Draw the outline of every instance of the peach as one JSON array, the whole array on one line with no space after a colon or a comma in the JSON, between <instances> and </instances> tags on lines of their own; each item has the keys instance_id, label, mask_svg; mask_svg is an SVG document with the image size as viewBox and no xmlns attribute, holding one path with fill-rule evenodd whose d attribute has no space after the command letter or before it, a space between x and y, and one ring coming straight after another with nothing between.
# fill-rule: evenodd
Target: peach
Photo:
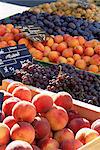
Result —
<instances>
[{"instance_id":1,"label":"peach","mask_svg":"<svg viewBox=\"0 0 100 150\"><path fill-rule=\"evenodd\" d=\"M68 125L69 128L75 133L82 128L86 128L84 127L90 128L90 123L87 119L83 118L76 118L72 120L71 120Z\"/></svg>"},{"instance_id":2,"label":"peach","mask_svg":"<svg viewBox=\"0 0 100 150\"><path fill-rule=\"evenodd\" d=\"M5 118L5 113L4 112L0 110L0 122L2 122Z\"/></svg>"},{"instance_id":3,"label":"peach","mask_svg":"<svg viewBox=\"0 0 100 150\"><path fill-rule=\"evenodd\" d=\"M71 39L73 40L68 40L68 46L70 47L74 47L79 46L79 41L77 39L73 38Z\"/></svg>"},{"instance_id":4,"label":"peach","mask_svg":"<svg viewBox=\"0 0 100 150\"><path fill-rule=\"evenodd\" d=\"M6 26L1 24L0 27L0 36L3 36L6 32Z\"/></svg>"},{"instance_id":5,"label":"peach","mask_svg":"<svg viewBox=\"0 0 100 150\"><path fill-rule=\"evenodd\" d=\"M76 134L75 139L77 139L83 143L84 144L85 144L91 141L100 135L99 134L97 131L96 131L92 129L88 128L83 128L79 130Z\"/></svg>"},{"instance_id":6,"label":"peach","mask_svg":"<svg viewBox=\"0 0 100 150\"><path fill-rule=\"evenodd\" d=\"M7 145L6 149L4 150L35 150L31 148L33 147L27 142L20 140L16 140L14 141L13 141Z\"/></svg>"},{"instance_id":7,"label":"peach","mask_svg":"<svg viewBox=\"0 0 100 150\"><path fill-rule=\"evenodd\" d=\"M44 140L41 145L40 148L43 150L57 150L59 147L59 143L54 139L50 138L45 140Z\"/></svg>"},{"instance_id":8,"label":"peach","mask_svg":"<svg viewBox=\"0 0 100 150\"><path fill-rule=\"evenodd\" d=\"M86 40L85 41L84 37L80 36L77 37L78 40L80 45L83 45L84 44Z\"/></svg>"},{"instance_id":9,"label":"peach","mask_svg":"<svg viewBox=\"0 0 100 150\"><path fill-rule=\"evenodd\" d=\"M16 42L17 42L24 37L23 34L24 33L17 33L19 34L14 34L14 38Z\"/></svg>"},{"instance_id":10,"label":"peach","mask_svg":"<svg viewBox=\"0 0 100 150\"><path fill-rule=\"evenodd\" d=\"M57 60L59 57L59 53L56 51L51 51L49 54L49 60L52 62L57 62Z\"/></svg>"},{"instance_id":11,"label":"peach","mask_svg":"<svg viewBox=\"0 0 100 150\"><path fill-rule=\"evenodd\" d=\"M94 48L95 54L96 52L99 56L100 54L100 45L98 45Z\"/></svg>"},{"instance_id":12,"label":"peach","mask_svg":"<svg viewBox=\"0 0 100 150\"><path fill-rule=\"evenodd\" d=\"M45 46L44 49L44 53L43 54L46 58L48 56L51 51L51 48L49 46Z\"/></svg>"},{"instance_id":13,"label":"peach","mask_svg":"<svg viewBox=\"0 0 100 150\"><path fill-rule=\"evenodd\" d=\"M77 54L82 55L83 53L83 47L81 46L76 46L74 49L74 53Z\"/></svg>"},{"instance_id":14,"label":"peach","mask_svg":"<svg viewBox=\"0 0 100 150\"><path fill-rule=\"evenodd\" d=\"M16 125L16 121L14 117L13 116L10 116L6 117L3 121L3 123L7 125L10 129L12 128L15 123Z\"/></svg>"},{"instance_id":15,"label":"peach","mask_svg":"<svg viewBox=\"0 0 100 150\"><path fill-rule=\"evenodd\" d=\"M68 57L70 58L67 58L67 64L74 65L75 61L72 57Z\"/></svg>"},{"instance_id":16,"label":"peach","mask_svg":"<svg viewBox=\"0 0 100 150\"><path fill-rule=\"evenodd\" d=\"M89 56L83 56L82 59L88 64L90 64L90 61L91 57Z\"/></svg>"},{"instance_id":17,"label":"peach","mask_svg":"<svg viewBox=\"0 0 100 150\"><path fill-rule=\"evenodd\" d=\"M1 43L0 41L0 48L3 48L8 46L7 42L6 41L2 41Z\"/></svg>"},{"instance_id":18,"label":"peach","mask_svg":"<svg viewBox=\"0 0 100 150\"><path fill-rule=\"evenodd\" d=\"M33 46L30 42L27 47L29 51L31 48L33 48Z\"/></svg>"},{"instance_id":19,"label":"peach","mask_svg":"<svg viewBox=\"0 0 100 150\"><path fill-rule=\"evenodd\" d=\"M75 66L80 69L83 69L83 71L86 67L86 62L82 59L80 59L76 61Z\"/></svg>"},{"instance_id":20,"label":"peach","mask_svg":"<svg viewBox=\"0 0 100 150\"><path fill-rule=\"evenodd\" d=\"M53 50L51 51L56 51L58 46L58 43L54 43L51 48Z\"/></svg>"},{"instance_id":21,"label":"peach","mask_svg":"<svg viewBox=\"0 0 100 150\"><path fill-rule=\"evenodd\" d=\"M28 49L30 53L30 54L35 53L36 50L37 52L37 49L33 47Z\"/></svg>"},{"instance_id":22,"label":"peach","mask_svg":"<svg viewBox=\"0 0 100 150\"><path fill-rule=\"evenodd\" d=\"M67 140L66 140L61 143L61 150L76 150L83 146L82 142L80 142L80 141L75 139L73 140L69 140L71 139Z\"/></svg>"},{"instance_id":23,"label":"peach","mask_svg":"<svg viewBox=\"0 0 100 150\"><path fill-rule=\"evenodd\" d=\"M14 34L19 34L19 29L15 28L12 28L11 32Z\"/></svg>"},{"instance_id":24,"label":"peach","mask_svg":"<svg viewBox=\"0 0 100 150\"><path fill-rule=\"evenodd\" d=\"M81 57L79 54L74 54L73 57L74 60L76 61L82 58Z\"/></svg>"},{"instance_id":25,"label":"peach","mask_svg":"<svg viewBox=\"0 0 100 150\"><path fill-rule=\"evenodd\" d=\"M66 42L73 37L69 36L71 35L66 34L62 36L64 37L63 38L65 42Z\"/></svg>"},{"instance_id":26,"label":"peach","mask_svg":"<svg viewBox=\"0 0 100 150\"><path fill-rule=\"evenodd\" d=\"M53 100L51 96L44 94L37 94L37 95L33 97L32 102L35 106L36 107L36 111L39 113L45 113L51 108L53 104Z\"/></svg>"},{"instance_id":27,"label":"peach","mask_svg":"<svg viewBox=\"0 0 100 150\"><path fill-rule=\"evenodd\" d=\"M8 85L7 90L9 93L12 93L15 88L21 86L23 86L23 83L15 81L13 82L12 82Z\"/></svg>"},{"instance_id":28,"label":"peach","mask_svg":"<svg viewBox=\"0 0 100 150\"><path fill-rule=\"evenodd\" d=\"M31 101L32 95L31 94L31 90L29 89L25 86L20 86L16 88L15 88L13 92L12 93L13 96L17 97L22 100L29 101Z\"/></svg>"},{"instance_id":29,"label":"peach","mask_svg":"<svg viewBox=\"0 0 100 150\"><path fill-rule=\"evenodd\" d=\"M57 61L57 63L67 63L67 59L65 57L61 56L60 55Z\"/></svg>"},{"instance_id":30,"label":"peach","mask_svg":"<svg viewBox=\"0 0 100 150\"><path fill-rule=\"evenodd\" d=\"M8 45L11 46L16 46L17 44L14 40L10 40L9 42L8 40Z\"/></svg>"},{"instance_id":31,"label":"peach","mask_svg":"<svg viewBox=\"0 0 100 150\"><path fill-rule=\"evenodd\" d=\"M67 47L67 43L63 42L59 43L61 44L58 44L57 48L56 48L58 52L62 53Z\"/></svg>"},{"instance_id":32,"label":"peach","mask_svg":"<svg viewBox=\"0 0 100 150\"><path fill-rule=\"evenodd\" d=\"M10 24L8 24L5 26L11 30L14 28L14 25Z\"/></svg>"},{"instance_id":33,"label":"peach","mask_svg":"<svg viewBox=\"0 0 100 150\"><path fill-rule=\"evenodd\" d=\"M19 102L13 107L12 112L13 117L18 121L25 121L31 123L34 121L36 114L36 110L35 106L31 103L27 101L21 101Z\"/></svg>"},{"instance_id":34,"label":"peach","mask_svg":"<svg viewBox=\"0 0 100 150\"><path fill-rule=\"evenodd\" d=\"M100 72L99 71L99 69L97 65L91 65L88 67L88 71L96 73Z\"/></svg>"},{"instance_id":35,"label":"peach","mask_svg":"<svg viewBox=\"0 0 100 150\"><path fill-rule=\"evenodd\" d=\"M92 123L91 128L92 129L96 130L100 135L100 119L98 119Z\"/></svg>"},{"instance_id":36,"label":"peach","mask_svg":"<svg viewBox=\"0 0 100 150\"><path fill-rule=\"evenodd\" d=\"M97 54L95 54L95 55L91 57L90 62L91 65L100 65L100 56Z\"/></svg>"},{"instance_id":37,"label":"peach","mask_svg":"<svg viewBox=\"0 0 100 150\"><path fill-rule=\"evenodd\" d=\"M60 145L64 140L73 140L74 138L74 133L68 128L63 128L63 129L58 131L54 133L54 139L58 141Z\"/></svg>"},{"instance_id":38,"label":"peach","mask_svg":"<svg viewBox=\"0 0 100 150\"><path fill-rule=\"evenodd\" d=\"M90 41L86 41L84 44L84 45L87 49L87 47L92 47L92 42Z\"/></svg>"},{"instance_id":39,"label":"peach","mask_svg":"<svg viewBox=\"0 0 100 150\"><path fill-rule=\"evenodd\" d=\"M72 101L72 97L69 93L65 92L60 92L56 94L53 99L55 104L62 107L67 110L67 109L71 109L71 108L73 105Z\"/></svg>"},{"instance_id":40,"label":"peach","mask_svg":"<svg viewBox=\"0 0 100 150\"><path fill-rule=\"evenodd\" d=\"M0 93L1 91L4 95L3 101L4 99L4 101L9 98L12 97L11 93L8 92L4 90L0 90Z\"/></svg>"},{"instance_id":41,"label":"peach","mask_svg":"<svg viewBox=\"0 0 100 150\"><path fill-rule=\"evenodd\" d=\"M44 45L40 42L33 42L33 45L36 49L41 51L44 52Z\"/></svg>"},{"instance_id":42,"label":"peach","mask_svg":"<svg viewBox=\"0 0 100 150\"><path fill-rule=\"evenodd\" d=\"M35 138L35 131L33 127L30 123L24 122L19 122L17 123L12 127L10 131L10 135L12 140L20 140L25 141L31 144L34 140Z\"/></svg>"},{"instance_id":43,"label":"peach","mask_svg":"<svg viewBox=\"0 0 100 150\"><path fill-rule=\"evenodd\" d=\"M14 40L14 36L13 33L7 33L3 36L3 40L7 42L11 40Z\"/></svg>"},{"instance_id":44,"label":"peach","mask_svg":"<svg viewBox=\"0 0 100 150\"><path fill-rule=\"evenodd\" d=\"M50 37L47 41L46 45L49 47L53 47L52 46L54 43L54 39Z\"/></svg>"},{"instance_id":45,"label":"peach","mask_svg":"<svg viewBox=\"0 0 100 150\"><path fill-rule=\"evenodd\" d=\"M32 124L35 130L36 137L37 139L41 139L42 137L42 139L50 134L50 125L47 119L43 117L36 117L33 123Z\"/></svg>"},{"instance_id":46,"label":"peach","mask_svg":"<svg viewBox=\"0 0 100 150\"><path fill-rule=\"evenodd\" d=\"M68 110L67 111L69 119L69 123L72 119L79 118L80 118L80 116L78 112L74 110L70 110L72 109Z\"/></svg>"},{"instance_id":47,"label":"peach","mask_svg":"<svg viewBox=\"0 0 100 150\"><path fill-rule=\"evenodd\" d=\"M44 62L49 62L49 58L47 57L43 57L42 60Z\"/></svg>"},{"instance_id":48,"label":"peach","mask_svg":"<svg viewBox=\"0 0 100 150\"><path fill-rule=\"evenodd\" d=\"M62 52L62 56L66 58L74 56L73 55L73 49L72 48L68 48L66 49Z\"/></svg>"},{"instance_id":49,"label":"peach","mask_svg":"<svg viewBox=\"0 0 100 150\"><path fill-rule=\"evenodd\" d=\"M32 55L33 58L40 60L43 58L43 53L39 50L37 50L33 52Z\"/></svg>"},{"instance_id":50,"label":"peach","mask_svg":"<svg viewBox=\"0 0 100 150\"><path fill-rule=\"evenodd\" d=\"M0 150L5 150L6 149L6 145L0 145Z\"/></svg>"},{"instance_id":51,"label":"peach","mask_svg":"<svg viewBox=\"0 0 100 150\"><path fill-rule=\"evenodd\" d=\"M54 38L55 43L59 43L58 44L62 42L63 42L63 36L61 35L56 35Z\"/></svg>"},{"instance_id":52,"label":"peach","mask_svg":"<svg viewBox=\"0 0 100 150\"><path fill-rule=\"evenodd\" d=\"M21 38L20 40L19 38L18 44L21 45L21 44L25 44L26 48L28 46L29 42L26 38Z\"/></svg>"},{"instance_id":53,"label":"peach","mask_svg":"<svg viewBox=\"0 0 100 150\"><path fill-rule=\"evenodd\" d=\"M65 109L59 106L55 106L51 108L46 114L47 115L45 115L48 120L53 131L57 131L62 129L67 125L68 121L68 115Z\"/></svg>"},{"instance_id":54,"label":"peach","mask_svg":"<svg viewBox=\"0 0 100 150\"><path fill-rule=\"evenodd\" d=\"M0 123L0 145L4 145L8 144L8 143L10 140L10 131L9 127L5 124L4 123Z\"/></svg>"},{"instance_id":55,"label":"peach","mask_svg":"<svg viewBox=\"0 0 100 150\"><path fill-rule=\"evenodd\" d=\"M94 54L94 49L92 47L88 47L84 50L84 54L88 56L93 56Z\"/></svg>"},{"instance_id":56,"label":"peach","mask_svg":"<svg viewBox=\"0 0 100 150\"><path fill-rule=\"evenodd\" d=\"M12 98L5 99L7 100L3 102L2 109L3 111L7 116L12 115L12 109L16 103L20 101L20 99L15 97L10 97Z\"/></svg>"}]
</instances>

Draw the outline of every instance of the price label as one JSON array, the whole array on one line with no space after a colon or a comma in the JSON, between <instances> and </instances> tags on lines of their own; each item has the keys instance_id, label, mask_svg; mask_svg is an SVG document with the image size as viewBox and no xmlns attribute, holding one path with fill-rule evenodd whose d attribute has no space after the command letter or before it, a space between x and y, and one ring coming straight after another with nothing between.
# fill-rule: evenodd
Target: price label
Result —
<instances>
[{"instance_id":1,"label":"price label","mask_svg":"<svg viewBox=\"0 0 100 150\"><path fill-rule=\"evenodd\" d=\"M0 110L2 110L2 107L4 95L1 91L0 93Z\"/></svg>"},{"instance_id":2,"label":"price label","mask_svg":"<svg viewBox=\"0 0 100 150\"><path fill-rule=\"evenodd\" d=\"M20 69L22 65L24 62L25 61L32 61L32 57L29 52L25 45L16 45L18 46L8 47L0 49L0 73L1 73L3 77L7 77L13 75L16 69Z\"/></svg>"},{"instance_id":3,"label":"price label","mask_svg":"<svg viewBox=\"0 0 100 150\"><path fill-rule=\"evenodd\" d=\"M26 37L32 41L37 42L37 41L41 42L46 40L46 32L40 27L34 26L36 25L28 25L26 26L18 26L17 29L18 27L21 31L22 32L23 32Z\"/></svg>"}]
</instances>

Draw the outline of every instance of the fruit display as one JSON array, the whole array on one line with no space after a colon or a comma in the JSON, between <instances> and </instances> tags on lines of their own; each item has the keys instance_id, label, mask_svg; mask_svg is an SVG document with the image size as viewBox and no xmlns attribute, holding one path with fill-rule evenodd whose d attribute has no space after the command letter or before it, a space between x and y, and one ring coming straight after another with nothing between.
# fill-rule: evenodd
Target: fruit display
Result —
<instances>
[{"instance_id":1,"label":"fruit display","mask_svg":"<svg viewBox=\"0 0 100 150\"><path fill-rule=\"evenodd\" d=\"M81 7L83 6L78 4L76 0L68 0L70 1L66 0L68 1L64 0L58 0L57 2L47 3L42 4L31 8L30 9L29 11L33 11L31 12L35 13L33 12L38 13L45 12L50 13L54 13L58 15L74 16L78 18L85 18L92 21L100 21L100 11L99 6L98 8L95 4L91 3L90 3L88 7L87 6L85 7Z\"/></svg>"},{"instance_id":2,"label":"fruit display","mask_svg":"<svg viewBox=\"0 0 100 150\"><path fill-rule=\"evenodd\" d=\"M26 11L21 14L17 14L8 18L8 19L1 20L0 24L1 23L5 24L10 23L11 23L17 26L18 25L22 25L32 24L36 24L42 28L50 35L61 35L68 34L74 36L83 36L86 40L90 40L95 39L100 40L100 23L98 22L94 22L88 21L82 18L76 18L72 16L60 16L53 14L44 13L34 14L31 12Z\"/></svg>"},{"instance_id":3,"label":"fruit display","mask_svg":"<svg viewBox=\"0 0 100 150\"><path fill-rule=\"evenodd\" d=\"M21 69L16 71L16 74L14 79L20 81L25 84L34 86L35 87L43 89L46 89L53 92L67 91L68 92L72 95L74 99L83 101L87 103L95 105L100 106L100 76L97 76L95 75L84 71L76 70L75 67L67 64L53 65L48 66L44 66L40 64L30 63L24 63Z\"/></svg>"},{"instance_id":4,"label":"fruit display","mask_svg":"<svg viewBox=\"0 0 100 150\"><path fill-rule=\"evenodd\" d=\"M84 145L85 145L91 141L92 143L92 141L100 136L100 124L99 119L95 120L92 121L81 116L78 112L78 111L73 109L73 105L74 105L72 96L69 93L65 92L60 92L56 94L52 93L53 94L49 93L48 94L41 92L30 99L30 94L27 100L24 99L25 95L24 96L25 91L25 89L28 93L30 89L25 86L27 85L22 84L21 86L19 82L14 82L10 83L7 87L7 91L3 92L7 92L13 96L10 98L5 98L2 109L1 114L5 114L5 117L1 120L0 121L0 150L13 150L17 149L26 150L59 150L57 149L64 150L66 149L71 150L76 150ZM11 105L11 100L17 102L13 104L15 105ZM20 92L24 93L21 96ZM14 95L16 92L16 98ZM19 87L19 90L15 90L18 89ZM4 110L5 107L5 112Z\"/></svg>"}]
</instances>

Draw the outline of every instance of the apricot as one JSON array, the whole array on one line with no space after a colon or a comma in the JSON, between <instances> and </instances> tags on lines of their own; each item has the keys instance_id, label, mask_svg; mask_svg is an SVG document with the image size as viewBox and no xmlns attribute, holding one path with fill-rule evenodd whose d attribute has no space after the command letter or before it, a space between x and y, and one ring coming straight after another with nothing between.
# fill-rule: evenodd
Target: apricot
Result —
<instances>
[{"instance_id":1,"label":"apricot","mask_svg":"<svg viewBox=\"0 0 100 150\"><path fill-rule=\"evenodd\" d=\"M76 134L75 139L77 139L84 144L85 144L91 141L100 135L99 134L97 131L96 131L92 129L88 128L83 128L79 130Z\"/></svg>"},{"instance_id":2,"label":"apricot","mask_svg":"<svg viewBox=\"0 0 100 150\"><path fill-rule=\"evenodd\" d=\"M59 57L59 53L56 51L51 51L49 54L49 60L52 62L57 62L57 61Z\"/></svg>"},{"instance_id":3,"label":"apricot","mask_svg":"<svg viewBox=\"0 0 100 150\"><path fill-rule=\"evenodd\" d=\"M21 44L25 44L26 48L28 46L29 42L26 38L21 38L20 40L19 38L18 44L21 45Z\"/></svg>"},{"instance_id":4,"label":"apricot","mask_svg":"<svg viewBox=\"0 0 100 150\"><path fill-rule=\"evenodd\" d=\"M62 52L62 56L66 58L74 56L73 55L73 49L72 48L68 48L66 49Z\"/></svg>"},{"instance_id":5,"label":"apricot","mask_svg":"<svg viewBox=\"0 0 100 150\"><path fill-rule=\"evenodd\" d=\"M3 36L6 32L6 26L1 24L0 27L0 36Z\"/></svg>"},{"instance_id":6,"label":"apricot","mask_svg":"<svg viewBox=\"0 0 100 150\"><path fill-rule=\"evenodd\" d=\"M96 54L100 55L100 45L97 45L94 49L94 50Z\"/></svg>"},{"instance_id":7,"label":"apricot","mask_svg":"<svg viewBox=\"0 0 100 150\"><path fill-rule=\"evenodd\" d=\"M69 128L75 133L82 128L86 128L84 127L90 128L90 123L87 119L83 118L76 118L72 120L71 120L68 125Z\"/></svg>"},{"instance_id":8,"label":"apricot","mask_svg":"<svg viewBox=\"0 0 100 150\"><path fill-rule=\"evenodd\" d=\"M25 141L31 144L34 140L35 138L35 131L33 127L30 123L24 122L19 122L17 123L12 127L10 131L10 135L12 140L20 140Z\"/></svg>"},{"instance_id":9,"label":"apricot","mask_svg":"<svg viewBox=\"0 0 100 150\"><path fill-rule=\"evenodd\" d=\"M20 140L16 140L14 141L13 141L7 145L6 149L4 150L35 150L31 148L33 147L27 142Z\"/></svg>"},{"instance_id":10,"label":"apricot","mask_svg":"<svg viewBox=\"0 0 100 150\"><path fill-rule=\"evenodd\" d=\"M50 134L50 125L47 119L43 117L35 117L35 119L32 124L35 130L36 138L38 139L42 139Z\"/></svg>"},{"instance_id":11,"label":"apricot","mask_svg":"<svg viewBox=\"0 0 100 150\"><path fill-rule=\"evenodd\" d=\"M10 40L9 42L8 40L8 45L11 46L16 46L17 44L14 40Z\"/></svg>"},{"instance_id":12,"label":"apricot","mask_svg":"<svg viewBox=\"0 0 100 150\"><path fill-rule=\"evenodd\" d=\"M54 39L50 37L47 41L46 45L49 47L53 47L52 46L54 43Z\"/></svg>"},{"instance_id":13,"label":"apricot","mask_svg":"<svg viewBox=\"0 0 100 150\"><path fill-rule=\"evenodd\" d=\"M39 60L42 60L43 56L43 53L39 50L37 50L32 53L32 57Z\"/></svg>"},{"instance_id":14,"label":"apricot","mask_svg":"<svg viewBox=\"0 0 100 150\"><path fill-rule=\"evenodd\" d=\"M65 63L66 64L67 63L67 59L65 57L61 56L60 55L57 61L57 63Z\"/></svg>"},{"instance_id":15,"label":"apricot","mask_svg":"<svg viewBox=\"0 0 100 150\"><path fill-rule=\"evenodd\" d=\"M2 41L1 43L0 41L0 48L3 48L8 46L7 42L6 41Z\"/></svg>"},{"instance_id":16,"label":"apricot","mask_svg":"<svg viewBox=\"0 0 100 150\"><path fill-rule=\"evenodd\" d=\"M12 94L4 90L0 90L0 93L1 91L4 95L3 101L4 101L9 98L12 97Z\"/></svg>"},{"instance_id":17,"label":"apricot","mask_svg":"<svg viewBox=\"0 0 100 150\"><path fill-rule=\"evenodd\" d=\"M90 64L90 61L91 57L89 56L83 56L82 59L88 64Z\"/></svg>"},{"instance_id":18,"label":"apricot","mask_svg":"<svg viewBox=\"0 0 100 150\"><path fill-rule=\"evenodd\" d=\"M95 55L91 57L90 62L91 65L100 65L100 56L97 54L95 54Z\"/></svg>"},{"instance_id":19,"label":"apricot","mask_svg":"<svg viewBox=\"0 0 100 150\"><path fill-rule=\"evenodd\" d=\"M100 135L100 119L98 119L92 123L91 128L91 129L96 130Z\"/></svg>"},{"instance_id":20,"label":"apricot","mask_svg":"<svg viewBox=\"0 0 100 150\"><path fill-rule=\"evenodd\" d=\"M81 46L76 46L74 49L74 53L77 54L82 55L83 53L83 47Z\"/></svg>"},{"instance_id":21,"label":"apricot","mask_svg":"<svg viewBox=\"0 0 100 150\"><path fill-rule=\"evenodd\" d=\"M52 130L55 131L61 130L62 129L67 125L68 121L68 115L65 109L59 106L54 107L56 106L53 107L47 112L45 116L49 122Z\"/></svg>"},{"instance_id":22,"label":"apricot","mask_svg":"<svg viewBox=\"0 0 100 150\"><path fill-rule=\"evenodd\" d=\"M51 51L51 48L49 46L45 46L44 49L44 53L43 54L46 58L48 56Z\"/></svg>"},{"instance_id":23,"label":"apricot","mask_svg":"<svg viewBox=\"0 0 100 150\"><path fill-rule=\"evenodd\" d=\"M61 35L56 35L54 38L55 43L59 43L58 44L62 42L63 42L63 36Z\"/></svg>"},{"instance_id":24,"label":"apricot","mask_svg":"<svg viewBox=\"0 0 100 150\"><path fill-rule=\"evenodd\" d=\"M85 47L88 48L86 47L91 47L92 49L92 42L90 41L86 41L84 44Z\"/></svg>"},{"instance_id":25,"label":"apricot","mask_svg":"<svg viewBox=\"0 0 100 150\"><path fill-rule=\"evenodd\" d=\"M51 96L44 94L37 94L37 95L33 97L32 102L35 106L36 107L36 111L39 113L45 113L51 108L53 104L53 100Z\"/></svg>"},{"instance_id":26,"label":"apricot","mask_svg":"<svg viewBox=\"0 0 100 150\"><path fill-rule=\"evenodd\" d=\"M7 116L12 115L12 109L16 103L20 101L20 99L15 97L12 97L7 99L3 102L2 109L3 111Z\"/></svg>"},{"instance_id":27,"label":"apricot","mask_svg":"<svg viewBox=\"0 0 100 150\"><path fill-rule=\"evenodd\" d=\"M60 42L62 43L58 44L57 48L56 48L58 52L62 53L67 47L67 44L64 42Z\"/></svg>"},{"instance_id":28,"label":"apricot","mask_svg":"<svg viewBox=\"0 0 100 150\"><path fill-rule=\"evenodd\" d=\"M30 54L35 53L36 50L37 52L37 49L33 47L29 49L28 49L30 53Z\"/></svg>"},{"instance_id":29,"label":"apricot","mask_svg":"<svg viewBox=\"0 0 100 150\"><path fill-rule=\"evenodd\" d=\"M82 45L87 41L83 38L85 37L79 36L77 38L79 42L79 45Z\"/></svg>"},{"instance_id":30,"label":"apricot","mask_svg":"<svg viewBox=\"0 0 100 150\"><path fill-rule=\"evenodd\" d=\"M60 145L64 140L69 140L67 139L72 140L74 139L74 135L73 131L72 131L68 128L63 128L63 129L58 131L54 133L54 139L58 141Z\"/></svg>"},{"instance_id":31,"label":"apricot","mask_svg":"<svg viewBox=\"0 0 100 150\"><path fill-rule=\"evenodd\" d=\"M75 61L72 57L68 57L70 58L67 58L67 64L74 65Z\"/></svg>"},{"instance_id":32,"label":"apricot","mask_svg":"<svg viewBox=\"0 0 100 150\"><path fill-rule=\"evenodd\" d=\"M76 61L82 58L81 57L79 54L74 54L73 57L74 60Z\"/></svg>"},{"instance_id":33,"label":"apricot","mask_svg":"<svg viewBox=\"0 0 100 150\"><path fill-rule=\"evenodd\" d=\"M19 33L19 29L15 28L12 28L11 32L14 34L18 34Z\"/></svg>"},{"instance_id":34,"label":"apricot","mask_svg":"<svg viewBox=\"0 0 100 150\"><path fill-rule=\"evenodd\" d=\"M82 59L80 59L76 61L75 66L80 69L83 69L83 71L86 67L86 62Z\"/></svg>"},{"instance_id":35,"label":"apricot","mask_svg":"<svg viewBox=\"0 0 100 150\"><path fill-rule=\"evenodd\" d=\"M31 94L31 90L24 86L20 86L16 88L15 88L13 92L12 93L13 96L17 97L22 100L29 101L31 101L32 95Z\"/></svg>"},{"instance_id":36,"label":"apricot","mask_svg":"<svg viewBox=\"0 0 100 150\"><path fill-rule=\"evenodd\" d=\"M12 112L13 117L18 121L25 121L31 123L34 121L36 114L36 110L35 106L31 103L26 101L21 101L19 102L13 107Z\"/></svg>"},{"instance_id":37,"label":"apricot","mask_svg":"<svg viewBox=\"0 0 100 150\"><path fill-rule=\"evenodd\" d=\"M5 26L11 30L14 28L14 25L10 24L8 24Z\"/></svg>"},{"instance_id":38,"label":"apricot","mask_svg":"<svg viewBox=\"0 0 100 150\"><path fill-rule=\"evenodd\" d=\"M11 40L14 40L14 36L13 33L7 33L3 36L3 40L7 42Z\"/></svg>"},{"instance_id":39,"label":"apricot","mask_svg":"<svg viewBox=\"0 0 100 150\"><path fill-rule=\"evenodd\" d=\"M79 41L77 39L73 38L71 39L73 40L68 40L68 46L73 48L74 47L80 46L79 45Z\"/></svg>"},{"instance_id":40,"label":"apricot","mask_svg":"<svg viewBox=\"0 0 100 150\"><path fill-rule=\"evenodd\" d=\"M100 72L99 71L99 69L97 65L91 65L88 67L88 71L96 73Z\"/></svg>"},{"instance_id":41,"label":"apricot","mask_svg":"<svg viewBox=\"0 0 100 150\"><path fill-rule=\"evenodd\" d=\"M21 86L23 86L23 83L15 81L13 82L12 82L8 85L7 90L9 93L12 93L15 88Z\"/></svg>"},{"instance_id":42,"label":"apricot","mask_svg":"<svg viewBox=\"0 0 100 150\"><path fill-rule=\"evenodd\" d=\"M63 38L66 43L69 39L73 39L72 38L70 35L66 34L62 36L64 37Z\"/></svg>"},{"instance_id":43,"label":"apricot","mask_svg":"<svg viewBox=\"0 0 100 150\"><path fill-rule=\"evenodd\" d=\"M58 106L60 106L67 110L67 109L71 109L71 108L73 105L72 101L72 97L69 93L65 92L60 92L56 94L53 99L55 104Z\"/></svg>"},{"instance_id":44,"label":"apricot","mask_svg":"<svg viewBox=\"0 0 100 150\"><path fill-rule=\"evenodd\" d=\"M33 45L36 49L41 51L44 52L44 45L40 42L33 42Z\"/></svg>"},{"instance_id":45,"label":"apricot","mask_svg":"<svg viewBox=\"0 0 100 150\"><path fill-rule=\"evenodd\" d=\"M54 43L51 48L53 50L51 51L56 51L58 46L58 43Z\"/></svg>"},{"instance_id":46,"label":"apricot","mask_svg":"<svg viewBox=\"0 0 100 150\"><path fill-rule=\"evenodd\" d=\"M3 123L7 125L10 129L14 126L13 125L17 123L14 117L13 116L10 116L6 117L3 121Z\"/></svg>"},{"instance_id":47,"label":"apricot","mask_svg":"<svg viewBox=\"0 0 100 150\"><path fill-rule=\"evenodd\" d=\"M88 47L84 50L84 54L88 56L93 56L94 54L94 49L92 47Z\"/></svg>"},{"instance_id":48,"label":"apricot","mask_svg":"<svg viewBox=\"0 0 100 150\"><path fill-rule=\"evenodd\" d=\"M8 143L10 140L10 131L9 127L5 124L4 123L0 123L0 145L4 145L8 144Z\"/></svg>"}]
</instances>

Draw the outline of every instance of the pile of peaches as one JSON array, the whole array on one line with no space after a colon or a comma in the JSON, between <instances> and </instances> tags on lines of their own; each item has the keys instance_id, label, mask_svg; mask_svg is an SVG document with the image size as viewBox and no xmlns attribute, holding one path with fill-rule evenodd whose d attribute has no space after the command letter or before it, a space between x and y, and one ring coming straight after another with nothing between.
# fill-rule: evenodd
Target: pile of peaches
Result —
<instances>
[{"instance_id":1,"label":"pile of peaches","mask_svg":"<svg viewBox=\"0 0 100 150\"><path fill-rule=\"evenodd\" d=\"M72 96L65 92L60 92L56 94L52 95L49 93L40 93L32 97L32 94L29 88L28 88L23 84L19 82L12 82L7 86L7 90L6 91L2 90L0 92L4 92L4 99L2 107L0 129L0 150L40 150L76 150L97 137L100 136L100 119L97 120L93 122L90 121L85 118L82 118L77 112L72 109L73 107L73 101Z\"/></svg>"},{"instance_id":2,"label":"pile of peaches","mask_svg":"<svg viewBox=\"0 0 100 150\"><path fill-rule=\"evenodd\" d=\"M15 28L14 27L12 24L9 24L5 25L0 25L0 48L3 48L9 46L14 46L17 44L25 44L29 50L29 51L33 58L40 60L44 62L50 63L66 63L72 65L74 65L76 68L99 74L100 74L100 42L96 40L87 41L81 36L72 37L72 36L65 34L67 35L61 36L63 35L51 36L47 37L46 41L42 42L33 42L24 37L23 33L21 33L19 29Z\"/></svg>"}]
</instances>

